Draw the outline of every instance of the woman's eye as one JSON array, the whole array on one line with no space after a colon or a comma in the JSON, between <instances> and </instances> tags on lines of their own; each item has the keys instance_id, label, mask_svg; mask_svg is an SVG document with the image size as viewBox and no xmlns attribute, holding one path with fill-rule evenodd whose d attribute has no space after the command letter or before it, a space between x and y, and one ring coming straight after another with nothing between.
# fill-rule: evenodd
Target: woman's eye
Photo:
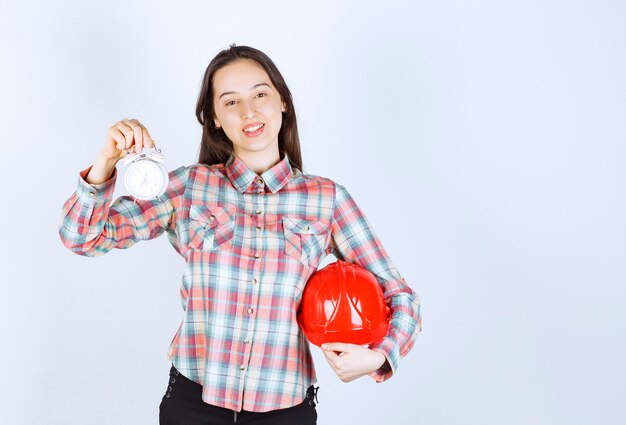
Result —
<instances>
[{"instance_id":1,"label":"woman's eye","mask_svg":"<svg viewBox=\"0 0 626 425\"><path fill-rule=\"evenodd\" d=\"M230 105L235 103L235 101L231 101L233 100L226 102L226 106L230 106Z\"/></svg>"},{"instance_id":2,"label":"woman's eye","mask_svg":"<svg viewBox=\"0 0 626 425\"><path fill-rule=\"evenodd\" d=\"M259 96L266 97L267 95L266 93L262 92L260 93L258 93L257 96Z\"/></svg>"}]
</instances>

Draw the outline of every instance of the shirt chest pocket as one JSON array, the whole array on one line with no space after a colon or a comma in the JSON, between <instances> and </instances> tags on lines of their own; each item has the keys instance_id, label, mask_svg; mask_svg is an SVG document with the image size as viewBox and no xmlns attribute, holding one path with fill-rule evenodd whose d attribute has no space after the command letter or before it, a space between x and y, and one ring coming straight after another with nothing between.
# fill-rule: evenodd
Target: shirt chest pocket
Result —
<instances>
[{"instance_id":1,"label":"shirt chest pocket","mask_svg":"<svg viewBox=\"0 0 626 425\"><path fill-rule=\"evenodd\" d=\"M290 256L296 259L305 265L316 268L319 263L326 253L329 230L323 221L283 217L282 221L285 238L285 253Z\"/></svg>"},{"instance_id":2,"label":"shirt chest pocket","mask_svg":"<svg viewBox=\"0 0 626 425\"><path fill-rule=\"evenodd\" d=\"M203 205L191 204L189 212L189 247L193 249L210 250L219 248L224 249L230 247L234 236L235 220L235 211L234 207L213 205Z\"/></svg>"}]
</instances>

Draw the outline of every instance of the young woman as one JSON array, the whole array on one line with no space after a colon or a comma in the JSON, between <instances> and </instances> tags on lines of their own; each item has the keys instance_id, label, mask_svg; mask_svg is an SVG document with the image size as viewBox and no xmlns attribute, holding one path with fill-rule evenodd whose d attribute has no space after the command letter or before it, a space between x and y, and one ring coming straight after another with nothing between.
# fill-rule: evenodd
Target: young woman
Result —
<instances>
[{"instance_id":1,"label":"young woman","mask_svg":"<svg viewBox=\"0 0 626 425\"><path fill-rule=\"evenodd\" d=\"M109 128L106 141L94 164L80 173L77 190L65 203L59 233L64 245L81 256L99 256L115 248L127 248L142 240L154 239L165 232L174 248L187 262L181 285L183 320L167 351L172 363L167 389L160 405L160 424L240 423L315 424L317 416L314 399L316 376L308 343L295 318L306 281L327 254L364 266L378 278L393 314L386 337L370 348L338 342L321 349L332 370L346 383L367 374L379 383L390 378L422 329L419 298L399 274L367 220L346 188L330 179L303 173L295 111L290 91L274 63L263 52L250 47L233 45L222 51L208 65L195 111L203 132L198 163L170 170L168 190L156 200L142 201L123 195L110 203L117 175L115 165L131 150L138 152L155 144L146 128L137 119L124 119Z\"/></svg>"}]
</instances>

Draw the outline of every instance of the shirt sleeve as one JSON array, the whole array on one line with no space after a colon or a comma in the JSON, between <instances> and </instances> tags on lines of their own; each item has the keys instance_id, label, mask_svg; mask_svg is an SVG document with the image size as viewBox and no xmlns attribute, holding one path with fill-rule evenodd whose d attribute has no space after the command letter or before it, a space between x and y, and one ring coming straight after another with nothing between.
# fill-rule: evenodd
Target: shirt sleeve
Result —
<instances>
[{"instance_id":1,"label":"shirt sleeve","mask_svg":"<svg viewBox=\"0 0 626 425\"><path fill-rule=\"evenodd\" d=\"M188 168L183 166L169 172L169 181L167 189L160 197L150 200L141 200L128 196L120 196L111 203L117 176L117 169L115 169L110 179L100 184L90 184L85 180L92 167L92 165L79 173L78 188L63 205L59 226L59 233L62 243L69 249L77 254L92 257L104 254L114 248L123 249L129 248L139 241L153 239L167 231L170 242L179 253L181 252L176 231L177 213L181 208L188 175Z\"/></svg>"},{"instance_id":2,"label":"shirt sleeve","mask_svg":"<svg viewBox=\"0 0 626 425\"><path fill-rule=\"evenodd\" d=\"M397 369L399 362L413 346L415 339L422 329L422 321L419 296L407 284L393 264L369 222L355 201L342 185L336 183L334 213L331 228L331 252L339 259L356 263L373 273L382 287L385 299L391 310L390 326L386 335L382 340L369 347L385 355L386 361L381 368L368 375L377 382L382 382L390 378Z\"/></svg>"}]
</instances>

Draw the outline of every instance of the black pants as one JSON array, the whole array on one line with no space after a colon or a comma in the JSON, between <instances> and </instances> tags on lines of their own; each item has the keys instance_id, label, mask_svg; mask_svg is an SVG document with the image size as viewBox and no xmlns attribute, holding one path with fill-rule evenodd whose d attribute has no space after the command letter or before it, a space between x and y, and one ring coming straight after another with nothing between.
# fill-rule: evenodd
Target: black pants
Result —
<instances>
[{"instance_id":1,"label":"black pants","mask_svg":"<svg viewBox=\"0 0 626 425\"><path fill-rule=\"evenodd\" d=\"M169 375L168 387L159 407L159 425L195 425L242 424L268 425L281 424L315 425L317 420L316 404L314 400L318 387L309 386L306 397L301 404L287 408L264 412L252 412L243 410L236 413L232 410L208 404L201 399L202 386L184 376L172 365Z\"/></svg>"}]
</instances>

